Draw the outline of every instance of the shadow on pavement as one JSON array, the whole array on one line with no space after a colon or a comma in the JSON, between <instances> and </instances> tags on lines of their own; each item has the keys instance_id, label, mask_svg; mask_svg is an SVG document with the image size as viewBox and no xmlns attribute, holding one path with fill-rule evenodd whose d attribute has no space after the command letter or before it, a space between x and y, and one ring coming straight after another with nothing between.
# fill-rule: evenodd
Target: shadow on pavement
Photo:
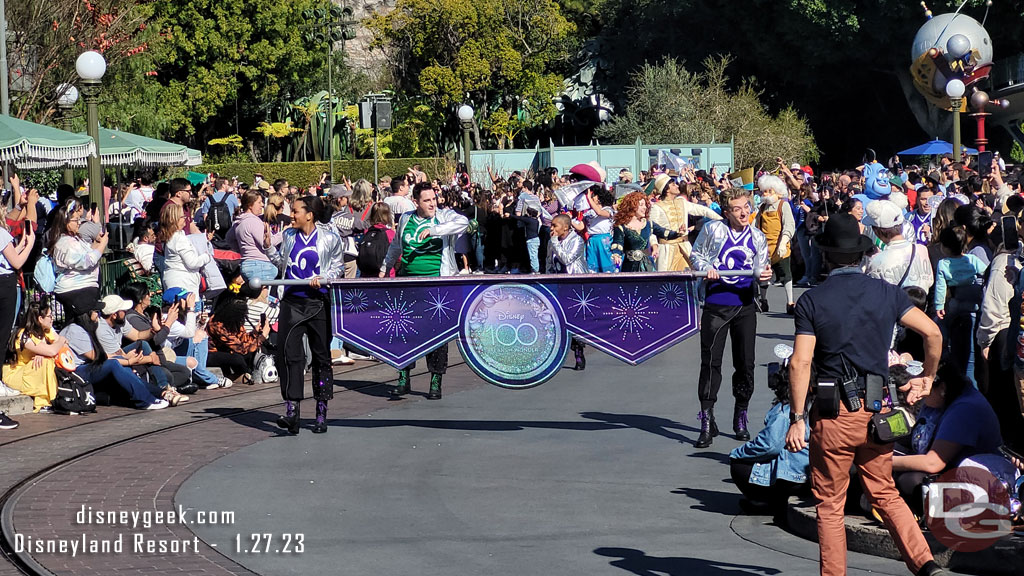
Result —
<instances>
[{"instance_id":1,"label":"shadow on pavement","mask_svg":"<svg viewBox=\"0 0 1024 576\"><path fill-rule=\"evenodd\" d=\"M530 428L541 429L557 429L587 431L592 431L616 429L625 427L617 425L585 422L512 420L508 421L482 420L427 420L405 419L342 419L328 421L331 427L374 428L401 427L406 426L410 427L478 431L507 431L522 430Z\"/></svg>"},{"instance_id":2,"label":"shadow on pavement","mask_svg":"<svg viewBox=\"0 0 1024 576\"><path fill-rule=\"evenodd\" d=\"M223 416L237 424L282 436L287 435L285 431L277 427L276 420L280 414L259 410L244 412L239 412L238 409L230 408L212 408L205 411L208 413ZM313 403L309 402L311 409Z\"/></svg>"},{"instance_id":3,"label":"shadow on pavement","mask_svg":"<svg viewBox=\"0 0 1024 576\"><path fill-rule=\"evenodd\" d=\"M603 547L593 550L596 555L619 559L608 562L613 566L641 576L652 576L656 574L662 574L670 576L688 576L692 575L711 576L772 575L782 573L778 569L749 565L738 564L690 557L663 557L649 556L640 550L625 548Z\"/></svg>"},{"instance_id":4,"label":"shadow on pavement","mask_svg":"<svg viewBox=\"0 0 1024 576\"><path fill-rule=\"evenodd\" d=\"M626 414L615 414L599 412L584 412L579 415L586 419L596 420L616 425L626 426L682 442L690 443L695 440L671 430L681 430L689 432L698 432L698 429L681 424L675 421L663 418L644 415Z\"/></svg>"},{"instance_id":5,"label":"shadow on pavement","mask_svg":"<svg viewBox=\"0 0 1024 576\"><path fill-rule=\"evenodd\" d=\"M357 392L364 395L383 398L388 396L386 383L357 380L343 380L335 378L334 382L334 386L344 390Z\"/></svg>"},{"instance_id":6,"label":"shadow on pavement","mask_svg":"<svg viewBox=\"0 0 1024 576\"><path fill-rule=\"evenodd\" d=\"M673 494L677 494L684 495L699 502L697 505L691 506L691 509L700 510L730 516L734 516L742 513L742 509L739 503L741 496L733 492L724 492L695 488L683 487L672 491Z\"/></svg>"},{"instance_id":7,"label":"shadow on pavement","mask_svg":"<svg viewBox=\"0 0 1024 576\"><path fill-rule=\"evenodd\" d=\"M688 457L713 460L725 465L728 466L730 462L729 454L727 453L704 451L696 452L688 454Z\"/></svg>"},{"instance_id":8,"label":"shadow on pavement","mask_svg":"<svg viewBox=\"0 0 1024 576\"><path fill-rule=\"evenodd\" d=\"M792 342L794 338L793 334L766 333L759 333L755 336L758 338L773 340L778 340L788 342Z\"/></svg>"}]
</instances>

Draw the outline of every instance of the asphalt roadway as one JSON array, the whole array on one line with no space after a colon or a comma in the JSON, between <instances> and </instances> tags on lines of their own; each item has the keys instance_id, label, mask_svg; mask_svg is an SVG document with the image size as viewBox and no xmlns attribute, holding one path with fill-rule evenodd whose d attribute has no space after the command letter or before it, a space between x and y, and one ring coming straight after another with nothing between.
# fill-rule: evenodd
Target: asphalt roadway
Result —
<instances>
[{"instance_id":1,"label":"asphalt roadway","mask_svg":"<svg viewBox=\"0 0 1024 576\"><path fill-rule=\"evenodd\" d=\"M192 526L197 535L236 562L261 575L358 574L438 576L487 575L728 575L817 574L817 546L774 526L768 517L743 515L739 492L729 479L728 451L740 444L731 437L732 398L727 367L717 415L723 432L709 449L697 450L691 445L698 433L696 382L699 365L699 342L697 336L635 368L591 349L584 373L565 369L549 383L526 391L510 391L482 384L433 402L417 395L363 416L331 420L328 434L270 438L222 458L199 470L180 488L175 501L190 510L235 510L237 520L229 526ZM772 396L766 385L766 367L775 345L792 339L792 317L772 312L758 318L756 390L752 404L751 430L759 431ZM850 573L909 574L903 563L850 553ZM784 309L781 288L771 292L773 310ZM447 378L473 378L463 366ZM425 378L413 379L414 390L425 391Z\"/></svg>"}]
</instances>

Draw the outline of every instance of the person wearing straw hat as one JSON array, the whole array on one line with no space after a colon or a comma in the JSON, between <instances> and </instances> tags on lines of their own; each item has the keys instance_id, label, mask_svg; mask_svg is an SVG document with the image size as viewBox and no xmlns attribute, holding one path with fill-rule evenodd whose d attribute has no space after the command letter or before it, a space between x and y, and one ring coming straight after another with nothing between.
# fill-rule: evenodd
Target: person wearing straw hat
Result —
<instances>
[{"instance_id":1,"label":"person wearing straw hat","mask_svg":"<svg viewBox=\"0 0 1024 576\"><path fill-rule=\"evenodd\" d=\"M945 573L935 564L931 551L909 507L900 496L893 478L893 444L876 443L869 438L868 425L873 413L860 407L873 405L877 394L880 405L884 391L867 383L888 380L889 337L898 322L923 336L925 352L922 375L912 379L900 390L907 391L907 401L912 404L929 393L938 368L943 339L936 324L913 305L902 288L864 274L859 263L873 246L872 240L860 233L860 225L851 214L834 215L817 240L831 269L828 279L801 296L796 305L794 352L790 360L791 423L786 438L786 449L796 453L809 445L806 439L807 417L811 419L809 450L813 496L817 502L817 530L820 549L820 573L824 576L847 574L847 553L844 511L851 466L855 464L869 501L879 513L912 573L929 576ZM812 361L817 373L817 397L810 415L804 402L810 383Z\"/></svg>"},{"instance_id":2,"label":"person wearing straw hat","mask_svg":"<svg viewBox=\"0 0 1024 576\"><path fill-rule=\"evenodd\" d=\"M667 230L686 230L690 215L698 216L713 220L722 220L721 216L708 207L690 202L682 192L679 183L666 175L659 175L654 181L654 192L659 196L660 201L651 205L650 220ZM682 271L690 268L690 255L692 248L686 233L673 240L661 240L658 245L657 263L657 271Z\"/></svg>"}]
</instances>

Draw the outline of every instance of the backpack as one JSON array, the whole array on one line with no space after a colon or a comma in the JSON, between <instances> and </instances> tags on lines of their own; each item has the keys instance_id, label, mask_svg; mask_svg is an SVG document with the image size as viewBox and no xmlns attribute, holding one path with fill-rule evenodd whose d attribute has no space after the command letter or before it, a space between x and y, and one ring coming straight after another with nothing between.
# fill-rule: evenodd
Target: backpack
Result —
<instances>
[{"instance_id":1,"label":"backpack","mask_svg":"<svg viewBox=\"0 0 1024 576\"><path fill-rule=\"evenodd\" d=\"M54 292L56 281L56 273L54 263L48 254L44 252L40 254L33 273L33 277L37 285L43 292L50 293Z\"/></svg>"},{"instance_id":2,"label":"backpack","mask_svg":"<svg viewBox=\"0 0 1024 576\"><path fill-rule=\"evenodd\" d=\"M220 201L215 200L213 196L210 197L210 205L205 220L205 224L206 232L213 232L216 239L224 240L228 231L232 224L232 220L230 212L227 205L228 194L226 192Z\"/></svg>"},{"instance_id":3,"label":"backpack","mask_svg":"<svg viewBox=\"0 0 1024 576\"><path fill-rule=\"evenodd\" d=\"M93 385L87 382L75 372L71 372L55 366L54 370L57 380L57 394L50 404L55 412L63 414L79 414L96 411L96 399Z\"/></svg>"},{"instance_id":4,"label":"backpack","mask_svg":"<svg viewBox=\"0 0 1024 576\"><path fill-rule=\"evenodd\" d=\"M356 260L358 268L362 271L379 270L385 259L388 250L390 246L387 236L387 229L374 227L366 231L363 236L362 244L360 245L358 255Z\"/></svg>"}]
</instances>

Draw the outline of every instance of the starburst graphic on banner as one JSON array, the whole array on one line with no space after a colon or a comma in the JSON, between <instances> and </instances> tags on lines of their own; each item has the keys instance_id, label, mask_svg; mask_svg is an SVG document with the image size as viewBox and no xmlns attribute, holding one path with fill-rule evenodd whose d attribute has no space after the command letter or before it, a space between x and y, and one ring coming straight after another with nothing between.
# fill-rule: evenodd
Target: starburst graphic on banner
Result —
<instances>
[{"instance_id":1,"label":"starburst graphic on banner","mask_svg":"<svg viewBox=\"0 0 1024 576\"><path fill-rule=\"evenodd\" d=\"M588 313L592 316L595 315L594 308L596 308L596 298L592 296L593 289L587 290L582 287L578 290L573 292L573 296L567 299L575 303L569 306L575 310L574 317L582 315L585 319Z\"/></svg>"},{"instance_id":2,"label":"starburst graphic on banner","mask_svg":"<svg viewBox=\"0 0 1024 576\"><path fill-rule=\"evenodd\" d=\"M672 310L684 305L686 297L685 291L681 285L673 283L665 283L659 289L658 294L658 298L661 304L666 308Z\"/></svg>"},{"instance_id":3,"label":"starburst graphic on banner","mask_svg":"<svg viewBox=\"0 0 1024 576\"><path fill-rule=\"evenodd\" d=\"M365 311L369 304L368 299L364 291L356 289L358 290L349 290L344 292L342 298L342 302L344 309L351 313L360 313Z\"/></svg>"},{"instance_id":4,"label":"starburst graphic on banner","mask_svg":"<svg viewBox=\"0 0 1024 576\"><path fill-rule=\"evenodd\" d=\"M650 318L656 314L647 303L651 300L651 296L642 297L638 295L639 287L635 287L631 294L626 292L623 288L619 287L620 297L607 297L612 303L609 311L604 312L604 316L611 316L613 326L621 331L623 341L630 333L639 339L641 330L653 330L653 326L650 322Z\"/></svg>"},{"instance_id":5,"label":"starburst graphic on banner","mask_svg":"<svg viewBox=\"0 0 1024 576\"><path fill-rule=\"evenodd\" d=\"M406 336L419 333L414 327L415 320L422 319L421 315L415 314L414 301L404 301L404 291L400 292L398 298L393 298L386 290L384 299L375 303L379 309L378 313L370 315L371 319L378 320L379 324L378 334L387 334L389 344L393 343L396 338L400 339L403 343L407 342Z\"/></svg>"},{"instance_id":6,"label":"starburst graphic on banner","mask_svg":"<svg viewBox=\"0 0 1024 576\"><path fill-rule=\"evenodd\" d=\"M448 319L453 309L451 305L453 301L447 299L447 293L442 295L440 289L436 293L430 294L430 299L427 303L428 309L431 313L431 318L435 320Z\"/></svg>"}]
</instances>

